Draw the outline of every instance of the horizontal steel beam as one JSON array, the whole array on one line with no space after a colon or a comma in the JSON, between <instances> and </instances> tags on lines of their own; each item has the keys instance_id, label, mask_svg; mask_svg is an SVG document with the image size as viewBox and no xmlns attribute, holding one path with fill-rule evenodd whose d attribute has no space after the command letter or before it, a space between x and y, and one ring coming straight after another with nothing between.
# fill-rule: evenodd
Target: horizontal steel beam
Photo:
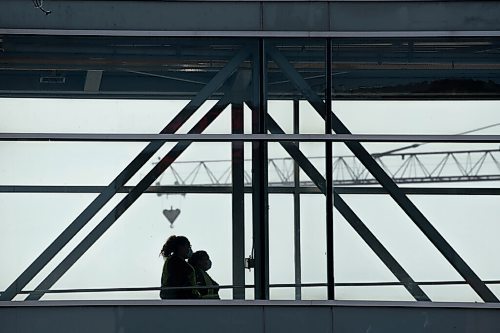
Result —
<instances>
[{"instance_id":1,"label":"horizontal steel beam","mask_svg":"<svg viewBox=\"0 0 500 333\"><path fill-rule=\"evenodd\" d=\"M475 31L461 30L452 31L448 30L418 31L412 31L408 30L404 31L261 31L257 30L253 31L222 31L218 30L214 31L168 31L146 30L112 30L68 29L10 29L0 28L0 35L23 35L56 36L96 36L131 37L214 37L222 37L245 38L249 37L270 38L379 38L394 38L417 37L500 37L500 30L479 30Z\"/></svg>"},{"instance_id":2,"label":"horizontal steel beam","mask_svg":"<svg viewBox=\"0 0 500 333\"><path fill-rule=\"evenodd\" d=\"M103 186L88 186L28 185L0 185L0 193L8 193L12 194L25 193L100 193L107 187ZM401 191L408 195L454 195L493 196L500 195L500 188L480 188L476 187L472 188L466 187L457 188L435 187L400 187ZM150 186L144 193L161 195L162 194L232 194L232 186L205 186L199 185L171 186L165 186ZM381 187L345 186L336 186L334 189L335 193L358 195L365 194L388 195L387 190ZM269 186L269 193L291 194L295 193L306 194L319 194L323 193L314 185L297 187L287 186L273 186ZM125 186L116 191L119 193L128 193L134 188L131 186ZM252 192L252 186L245 186L244 190L247 194Z\"/></svg>"},{"instance_id":3,"label":"horizontal steel beam","mask_svg":"<svg viewBox=\"0 0 500 333\"><path fill-rule=\"evenodd\" d=\"M302 1L111 1L73 1L53 0L45 3L46 9L53 12L48 16L34 8L30 1L3 0L0 15L3 29L0 33L12 33L20 30L26 33L41 33L44 29L53 33L69 31L73 34L105 34L110 32L115 35L125 32L150 36L161 35L177 35L198 37L204 34L235 36L254 36L264 33L300 33L305 37L321 33L361 32L361 36L383 32L397 33L402 31L419 32L439 31L448 36L456 36L456 31L473 32L485 31L496 32L500 31L500 7L496 1Z\"/></svg>"},{"instance_id":4,"label":"horizontal steel beam","mask_svg":"<svg viewBox=\"0 0 500 333\"><path fill-rule=\"evenodd\" d=\"M220 333L305 332L337 333L342 332L375 332L436 333L469 332L496 333L500 325L499 306L494 304L407 302L355 301L235 301L179 300L165 301L161 300L96 300L86 301L6 302L0 305L0 319L2 323L2 331L23 333L32 332L82 332L105 333L115 331L148 333L153 332L197 332L201 330Z\"/></svg>"},{"instance_id":5,"label":"horizontal steel beam","mask_svg":"<svg viewBox=\"0 0 500 333\"><path fill-rule=\"evenodd\" d=\"M298 141L303 142L431 142L454 143L500 143L500 135L427 135L353 134L111 134L63 133L0 133L0 141L62 141L117 142L150 142L154 141L165 142L230 142L245 141L290 142Z\"/></svg>"},{"instance_id":6,"label":"horizontal steel beam","mask_svg":"<svg viewBox=\"0 0 500 333\"><path fill-rule=\"evenodd\" d=\"M233 306L234 307L257 307L268 306L277 307L281 306L292 307L300 307L305 306L309 308L334 307L388 308L388 309L401 308L415 308L420 309L424 308L435 309L443 308L444 309L500 309L500 303L460 302L425 302L403 301L380 301L358 300L283 300L279 301L273 300L222 300L215 302L208 302L205 300L171 300L167 301L158 299L144 300L139 300L61 300L45 301L41 302L37 301L0 301L0 308L56 308L63 307L67 308L76 307L91 307L114 306L160 306L165 312L165 308L186 307L189 309L194 306L207 306L212 308Z\"/></svg>"}]
</instances>

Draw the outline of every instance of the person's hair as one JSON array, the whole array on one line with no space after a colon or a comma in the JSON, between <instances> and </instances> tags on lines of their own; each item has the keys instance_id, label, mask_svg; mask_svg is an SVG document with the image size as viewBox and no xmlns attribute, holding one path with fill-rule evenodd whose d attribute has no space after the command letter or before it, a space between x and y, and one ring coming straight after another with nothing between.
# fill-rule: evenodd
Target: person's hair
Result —
<instances>
[{"instance_id":1,"label":"person's hair","mask_svg":"<svg viewBox=\"0 0 500 333\"><path fill-rule=\"evenodd\" d=\"M171 235L167 240L163 246L160 252L160 253L163 257L167 257L178 250L179 247L184 245L189 244L189 240L185 237L183 236L179 236Z\"/></svg>"},{"instance_id":2,"label":"person's hair","mask_svg":"<svg viewBox=\"0 0 500 333\"><path fill-rule=\"evenodd\" d=\"M199 263L202 260L209 257L207 252L205 251L200 250L193 253L191 257L188 259L188 263L194 267L196 267Z\"/></svg>"}]
</instances>

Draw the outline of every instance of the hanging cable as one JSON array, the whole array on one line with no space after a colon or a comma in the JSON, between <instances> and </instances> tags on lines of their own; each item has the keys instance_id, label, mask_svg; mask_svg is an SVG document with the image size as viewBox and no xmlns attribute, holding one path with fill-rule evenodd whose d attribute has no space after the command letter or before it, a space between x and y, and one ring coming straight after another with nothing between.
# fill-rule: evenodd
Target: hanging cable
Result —
<instances>
[{"instance_id":1,"label":"hanging cable","mask_svg":"<svg viewBox=\"0 0 500 333\"><path fill-rule=\"evenodd\" d=\"M34 7L40 9L46 15L48 15L52 13L52 11L44 9L43 6L43 0L32 0Z\"/></svg>"}]
</instances>

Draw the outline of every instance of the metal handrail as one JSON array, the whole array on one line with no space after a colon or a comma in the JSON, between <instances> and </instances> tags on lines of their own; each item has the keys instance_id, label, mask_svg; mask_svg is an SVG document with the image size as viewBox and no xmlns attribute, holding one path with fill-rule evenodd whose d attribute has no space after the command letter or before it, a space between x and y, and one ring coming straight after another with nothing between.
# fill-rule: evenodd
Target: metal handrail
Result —
<instances>
[{"instance_id":1,"label":"metal handrail","mask_svg":"<svg viewBox=\"0 0 500 333\"><path fill-rule=\"evenodd\" d=\"M135 287L113 288L93 288L71 289L31 290L20 291L19 294L44 293L60 294L63 293L88 293L111 292L126 292L149 291L172 290L201 289L213 289L215 286L187 286L185 287ZM389 281L387 282L343 282L335 283L335 287L365 287L388 286L402 286L406 283L398 281ZM284 283L282 284L270 284L268 288L284 288L301 287L305 288L314 287L327 287L327 283L312 283L288 284ZM465 281L451 280L449 281L427 281L415 282L416 285L428 286L433 285L464 285L468 283ZM247 289L254 288L254 285L218 285L218 289L239 289L243 288ZM484 284L500 284L500 280L484 280Z\"/></svg>"}]
</instances>

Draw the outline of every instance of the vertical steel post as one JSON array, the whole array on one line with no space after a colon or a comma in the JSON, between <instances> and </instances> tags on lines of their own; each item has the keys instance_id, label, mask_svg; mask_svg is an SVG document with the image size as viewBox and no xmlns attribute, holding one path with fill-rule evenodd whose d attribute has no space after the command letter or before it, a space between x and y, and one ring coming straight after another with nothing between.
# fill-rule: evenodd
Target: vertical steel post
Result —
<instances>
[{"instance_id":1,"label":"vertical steel post","mask_svg":"<svg viewBox=\"0 0 500 333\"><path fill-rule=\"evenodd\" d=\"M240 286L245 284L245 270L244 266L245 248L244 210L244 142L232 142L232 164L231 168L232 172L232 231L233 285ZM232 134L243 134L243 103L239 101L232 103L231 114ZM245 299L245 288L233 288L233 299Z\"/></svg>"},{"instance_id":2,"label":"vertical steel post","mask_svg":"<svg viewBox=\"0 0 500 333\"><path fill-rule=\"evenodd\" d=\"M253 236L255 255L255 299L269 299L269 253L268 216L267 165L267 142L252 142L252 199L253 221ZM267 134L266 127L267 106L266 79L267 63L265 59L264 40L260 38L259 43L259 49L254 58L253 79L254 77L254 108L252 114L252 133Z\"/></svg>"},{"instance_id":3,"label":"vertical steel post","mask_svg":"<svg viewBox=\"0 0 500 333\"><path fill-rule=\"evenodd\" d=\"M334 250L333 205L333 187L332 142L330 141L325 142L325 154L326 190L326 232L327 254L327 295L329 300L333 300L335 291L334 282ZM331 110L332 100L332 79L331 75L332 69L332 47L331 40L329 37L326 42L326 74L325 105L326 112L325 121L325 134L332 134L332 114Z\"/></svg>"},{"instance_id":4,"label":"vertical steel post","mask_svg":"<svg viewBox=\"0 0 500 333\"><path fill-rule=\"evenodd\" d=\"M293 195L294 199L294 249L295 271L295 299L300 301L301 297L301 243L300 204L300 168L297 162L294 159L294 191ZM299 100L295 99L293 102L293 134L299 134L299 119L300 109ZM299 147L299 141L294 143Z\"/></svg>"}]
</instances>

